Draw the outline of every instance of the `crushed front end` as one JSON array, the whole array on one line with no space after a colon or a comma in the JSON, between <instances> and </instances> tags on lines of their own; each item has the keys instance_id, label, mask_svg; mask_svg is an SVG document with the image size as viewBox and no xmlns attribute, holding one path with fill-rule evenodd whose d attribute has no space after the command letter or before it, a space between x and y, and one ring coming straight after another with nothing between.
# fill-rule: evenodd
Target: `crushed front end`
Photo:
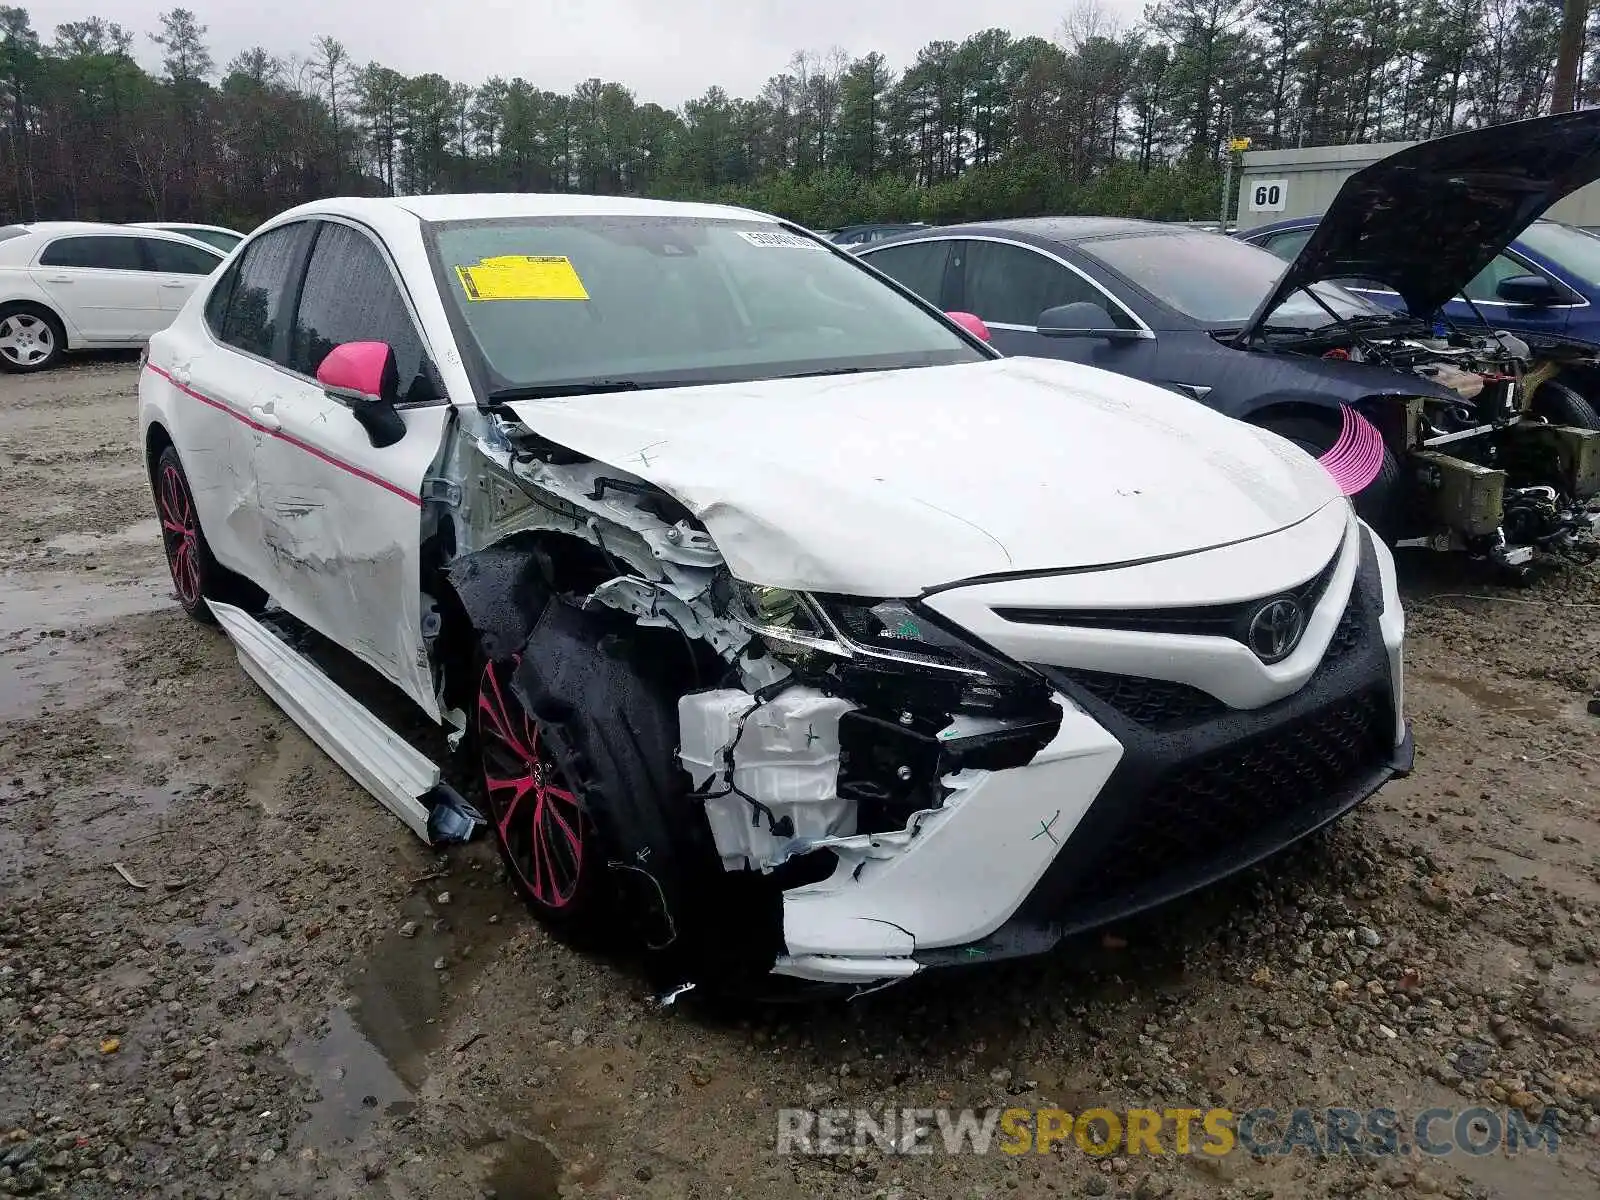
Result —
<instances>
[{"instance_id":1,"label":"crushed front end","mask_svg":"<svg viewBox=\"0 0 1600 1200\"><path fill-rule=\"evenodd\" d=\"M607 681L643 661L678 743L656 778L678 777L659 803L613 795L589 813L614 844L610 868L652 951L698 943L682 981L725 984L712 974L868 988L929 968L1047 950L1066 934L1158 905L1256 862L1334 820L1411 763L1402 692L1403 617L1390 553L1339 498L1274 534L1128 565L958 580L911 597L864 596L771 587L735 578L699 520L662 492L628 473L551 447L514 426L495 426L504 437L463 440L455 470L471 482L449 573L485 654L521 657L519 671L579 678L567 694L579 705L637 700ZM583 628L600 629L599 646L622 646L582 685ZM633 753L641 739L617 726L618 753Z\"/></svg>"}]
</instances>

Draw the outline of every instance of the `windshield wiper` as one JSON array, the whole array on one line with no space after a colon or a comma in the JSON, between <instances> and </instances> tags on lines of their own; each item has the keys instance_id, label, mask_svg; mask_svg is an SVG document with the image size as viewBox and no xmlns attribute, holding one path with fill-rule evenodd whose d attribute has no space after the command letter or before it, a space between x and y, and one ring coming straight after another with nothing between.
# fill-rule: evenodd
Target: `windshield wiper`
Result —
<instances>
[{"instance_id":1,"label":"windshield wiper","mask_svg":"<svg viewBox=\"0 0 1600 1200\"><path fill-rule=\"evenodd\" d=\"M594 394L641 390L646 387L669 386L664 384L643 384L634 380L603 380L598 380L543 384L518 385L492 389L487 394L487 399L493 403L512 401L567 397Z\"/></svg>"},{"instance_id":2,"label":"windshield wiper","mask_svg":"<svg viewBox=\"0 0 1600 1200\"><path fill-rule=\"evenodd\" d=\"M852 366L801 372L772 377L778 379L798 379L850 374L875 372L884 370L904 368L891 368Z\"/></svg>"}]
</instances>

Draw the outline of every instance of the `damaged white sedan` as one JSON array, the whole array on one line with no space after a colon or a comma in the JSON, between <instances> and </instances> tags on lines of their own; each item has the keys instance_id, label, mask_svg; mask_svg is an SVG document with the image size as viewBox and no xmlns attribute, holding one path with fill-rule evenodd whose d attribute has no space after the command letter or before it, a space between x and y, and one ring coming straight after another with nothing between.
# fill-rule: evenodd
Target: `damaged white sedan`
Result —
<instances>
[{"instance_id":1,"label":"damaged white sedan","mask_svg":"<svg viewBox=\"0 0 1600 1200\"><path fill-rule=\"evenodd\" d=\"M727 983L769 976L872 987L928 968L1042 951L1071 933L1168 901L1254 862L1336 819L1412 762L1402 698L1403 617L1392 560L1320 465L1287 442L1162 389L1077 364L996 356L974 318L948 317L798 227L741 209L608 198L478 195L318 201L263 224L150 346L139 386L142 437L178 598L191 615L221 622L251 675L342 767L428 841L450 840L477 811L449 781L469 761L512 881L541 918L575 928L627 924L676 981Z\"/></svg>"}]
</instances>

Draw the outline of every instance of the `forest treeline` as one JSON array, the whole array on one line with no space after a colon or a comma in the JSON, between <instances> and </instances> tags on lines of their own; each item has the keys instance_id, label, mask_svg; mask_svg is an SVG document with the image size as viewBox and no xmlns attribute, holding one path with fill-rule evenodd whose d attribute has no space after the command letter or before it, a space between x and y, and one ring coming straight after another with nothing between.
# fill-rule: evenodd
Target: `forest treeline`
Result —
<instances>
[{"instance_id":1,"label":"forest treeline","mask_svg":"<svg viewBox=\"0 0 1600 1200\"><path fill-rule=\"evenodd\" d=\"M675 111L636 95L625 83L591 78L564 94L519 76L464 84L436 74L403 75L326 36L311 40L301 55L251 48L218 67L196 13L176 7L150 33L95 17L36 31L26 8L0 6L0 95L6 128L0 143L0 219L193 220L248 226L302 200L338 193L397 194L479 190L576 191L724 200L773 211L818 228L859 221L1099 212L1173 219L1215 216L1228 137L1249 136L1256 148L1424 138L1550 110L1561 0L1156 0L1135 27L1119 27L1089 0L1079 0L1053 40L982 29L960 42L931 41L899 72L879 54L802 50L754 96L739 99L714 84ZM135 61L143 39L162 61L154 75ZM1592 97L1586 60L1579 102Z\"/></svg>"}]
</instances>

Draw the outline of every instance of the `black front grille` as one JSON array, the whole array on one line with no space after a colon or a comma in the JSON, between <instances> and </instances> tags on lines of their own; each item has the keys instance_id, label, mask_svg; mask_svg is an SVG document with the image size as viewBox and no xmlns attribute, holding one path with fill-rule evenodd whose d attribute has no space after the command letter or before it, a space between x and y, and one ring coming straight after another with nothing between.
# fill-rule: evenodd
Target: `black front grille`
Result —
<instances>
[{"instance_id":1,"label":"black front grille","mask_svg":"<svg viewBox=\"0 0 1600 1200\"><path fill-rule=\"evenodd\" d=\"M1363 612L1362 606L1356 596L1352 595L1333 634L1324 656L1324 662L1335 660L1348 653L1360 643L1362 634L1361 624Z\"/></svg>"},{"instance_id":2,"label":"black front grille","mask_svg":"<svg viewBox=\"0 0 1600 1200\"><path fill-rule=\"evenodd\" d=\"M1156 877L1213 860L1347 787L1352 780L1380 769L1392 756L1393 718L1387 690L1376 687L1254 738L1245 739L1185 763L1154 781L1137 803L1137 812L1124 812L1116 830L1096 856L1095 866L1077 879L1067 899L1092 901L1127 892Z\"/></svg>"},{"instance_id":3,"label":"black front grille","mask_svg":"<svg viewBox=\"0 0 1600 1200\"><path fill-rule=\"evenodd\" d=\"M1170 730L1210 718L1224 711L1226 706L1214 696L1189 685L1171 681L1077 669L1060 669L1058 674L1073 681L1128 718L1147 728Z\"/></svg>"},{"instance_id":4,"label":"black front grille","mask_svg":"<svg viewBox=\"0 0 1600 1200\"><path fill-rule=\"evenodd\" d=\"M1067 609L1003 606L993 610L1003 620L1015 623L1119 630L1131 632L1228 637L1249 646L1249 622L1263 603L1275 597L1263 596L1248 601L1227 604L1115 610ZM1310 614L1321 600L1337 568L1343 547L1339 548L1318 575L1278 595L1294 599L1304 614Z\"/></svg>"},{"instance_id":5,"label":"black front grille","mask_svg":"<svg viewBox=\"0 0 1600 1200\"><path fill-rule=\"evenodd\" d=\"M1075 683L1133 722L1151 730L1170 731L1210 719L1229 710L1224 703L1203 690L1179 682L1072 668L1054 668L1050 673ZM1323 663L1328 664L1346 655L1361 643L1364 607L1354 588L1323 656Z\"/></svg>"}]
</instances>

